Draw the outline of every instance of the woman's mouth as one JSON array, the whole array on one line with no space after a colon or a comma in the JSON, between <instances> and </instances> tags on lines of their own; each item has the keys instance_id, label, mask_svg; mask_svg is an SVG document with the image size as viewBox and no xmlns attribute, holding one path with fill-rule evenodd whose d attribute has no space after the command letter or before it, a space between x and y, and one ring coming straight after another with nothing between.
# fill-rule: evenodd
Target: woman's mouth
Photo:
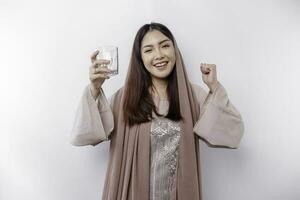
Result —
<instances>
[{"instance_id":1,"label":"woman's mouth","mask_svg":"<svg viewBox=\"0 0 300 200\"><path fill-rule=\"evenodd\" d=\"M162 67L166 66L168 63L168 61L163 61L165 62L161 62L154 65L154 66L159 68Z\"/></svg>"}]
</instances>

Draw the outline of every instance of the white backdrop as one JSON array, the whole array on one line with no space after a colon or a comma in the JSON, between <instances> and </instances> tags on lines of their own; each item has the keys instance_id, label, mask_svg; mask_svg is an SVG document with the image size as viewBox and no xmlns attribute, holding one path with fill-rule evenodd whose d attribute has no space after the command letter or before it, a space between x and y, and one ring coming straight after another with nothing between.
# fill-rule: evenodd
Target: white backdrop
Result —
<instances>
[{"instance_id":1,"label":"white backdrop","mask_svg":"<svg viewBox=\"0 0 300 200\"><path fill-rule=\"evenodd\" d=\"M203 86L199 66L201 62L216 63L219 81L225 86L233 104L240 110L245 122L245 134L239 149L235 150L209 148L201 141L201 151L203 194L205 200L296 200L300 198L300 151L299 138L300 93L297 87L300 83L300 2L296 0L277 1L239 0L218 1L214 0L176 0L169 1L153 0L99 1L49 0L44 2L32 0L0 0L0 88L2 92L0 102L0 200L30 200L96 200L101 198L107 164L109 143L103 143L97 146L76 147L69 145L69 136L78 103L84 88L88 83L89 56L97 46L110 44L119 46L120 60L120 74L106 82L104 88L108 97L124 83L134 37L139 26L152 21L160 22L168 26L174 34L183 55L191 81Z\"/></svg>"}]
</instances>

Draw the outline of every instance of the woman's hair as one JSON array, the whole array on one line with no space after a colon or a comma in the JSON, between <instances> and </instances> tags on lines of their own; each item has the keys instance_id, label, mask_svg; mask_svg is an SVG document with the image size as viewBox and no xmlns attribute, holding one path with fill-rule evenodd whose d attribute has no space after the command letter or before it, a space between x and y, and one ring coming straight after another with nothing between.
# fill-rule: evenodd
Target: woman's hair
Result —
<instances>
[{"instance_id":1,"label":"woman's hair","mask_svg":"<svg viewBox=\"0 0 300 200\"><path fill-rule=\"evenodd\" d=\"M124 102L123 106L124 116L125 123L128 123L130 127L135 124L139 124L145 122L147 122L153 119L152 112L154 111L156 115L161 116L158 112L155 106L154 102L150 93L149 89L153 90L153 86L151 76L149 72L146 69L143 63L140 50L143 37L145 36L147 32L154 30L158 30L172 41L174 47L174 38L170 30L165 26L159 23L152 23L143 25L138 31L136 35L134 40L130 64L130 68L127 75L124 97ZM165 117L174 121L178 121L182 119L180 108L178 88L177 83L176 62L173 70L167 78L168 80L167 92L169 104L169 108L168 113Z\"/></svg>"}]
</instances>

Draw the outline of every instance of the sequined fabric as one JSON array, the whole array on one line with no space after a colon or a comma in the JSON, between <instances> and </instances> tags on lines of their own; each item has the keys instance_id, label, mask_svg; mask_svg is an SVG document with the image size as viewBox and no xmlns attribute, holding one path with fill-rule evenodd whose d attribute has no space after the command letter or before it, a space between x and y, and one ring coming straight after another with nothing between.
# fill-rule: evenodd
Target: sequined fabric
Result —
<instances>
[{"instance_id":1,"label":"sequined fabric","mask_svg":"<svg viewBox=\"0 0 300 200\"><path fill-rule=\"evenodd\" d=\"M176 183L175 179L177 166L178 154L179 143L181 134L180 129L180 125L178 122L174 122L166 118L160 117L153 120L151 126L151 162L150 185L150 200L170 200L171 190L175 189Z\"/></svg>"}]
</instances>

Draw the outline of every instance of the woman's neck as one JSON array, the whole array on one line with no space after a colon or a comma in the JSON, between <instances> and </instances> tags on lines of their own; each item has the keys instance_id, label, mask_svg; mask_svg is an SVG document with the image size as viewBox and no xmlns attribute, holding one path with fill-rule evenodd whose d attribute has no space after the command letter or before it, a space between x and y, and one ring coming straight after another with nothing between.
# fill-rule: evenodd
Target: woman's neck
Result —
<instances>
[{"instance_id":1,"label":"woman's neck","mask_svg":"<svg viewBox=\"0 0 300 200\"><path fill-rule=\"evenodd\" d=\"M154 95L158 96L162 99L166 99L167 97L167 91L168 81L165 79L160 79L152 78L153 88Z\"/></svg>"}]
</instances>

